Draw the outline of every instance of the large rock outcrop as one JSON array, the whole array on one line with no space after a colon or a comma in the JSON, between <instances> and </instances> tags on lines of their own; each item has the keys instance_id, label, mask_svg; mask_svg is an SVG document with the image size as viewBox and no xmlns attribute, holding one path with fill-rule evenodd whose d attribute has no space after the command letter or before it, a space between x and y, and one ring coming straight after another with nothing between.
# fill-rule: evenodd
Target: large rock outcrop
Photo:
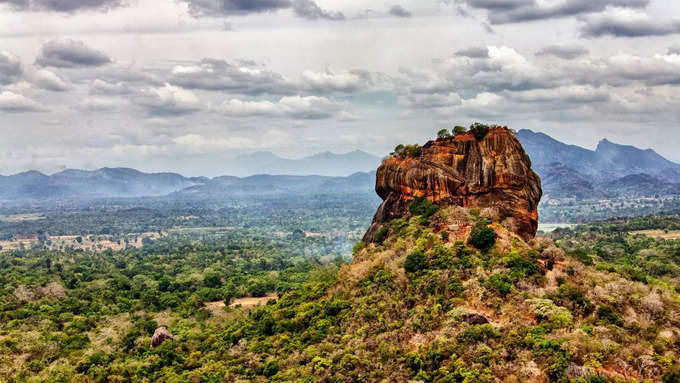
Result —
<instances>
[{"instance_id":1,"label":"large rock outcrop","mask_svg":"<svg viewBox=\"0 0 680 383\"><path fill-rule=\"evenodd\" d=\"M409 216L409 204L416 198L423 197L440 206L455 205L468 208L494 208L498 214L498 221L526 240L535 236L538 225L538 204L542 194L540 178L531 168L531 161L512 132L502 127L492 127L483 138L478 139L471 133L459 134L453 137L436 139L424 145L420 156L395 155L383 161L377 172L376 192L384 200L374 217L373 223L364 237L364 242L374 242L376 232L394 218Z\"/></svg>"}]
</instances>

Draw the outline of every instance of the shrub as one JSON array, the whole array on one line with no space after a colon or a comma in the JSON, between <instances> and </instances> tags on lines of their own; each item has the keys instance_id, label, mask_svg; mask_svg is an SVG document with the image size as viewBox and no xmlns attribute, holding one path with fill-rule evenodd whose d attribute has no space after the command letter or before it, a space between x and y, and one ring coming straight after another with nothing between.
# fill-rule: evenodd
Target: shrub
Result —
<instances>
[{"instance_id":1,"label":"shrub","mask_svg":"<svg viewBox=\"0 0 680 383\"><path fill-rule=\"evenodd\" d=\"M411 202L409 206L409 210L412 214L416 215L420 215L425 218L428 218L435 214L439 209L439 206L431 202L424 197L420 197L415 199Z\"/></svg>"},{"instance_id":2,"label":"shrub","mask_svg":"<svg viewBox=\"0 0 680 383\"><path fill-rule=\"evenodd\" d=\"M275 375L279 372L279 367L277 362L275 361L269 361L265 366L263 370L263 375L267 377L271 377Z\"/></svg>"},{"instance_id":3,"label":"shrub","mask_svg":"<svg viewBox=\"0 0 680 383\"><path fill-rule=\"evenodd\" d=\"M456 135L460 134L464 134L468 131L467 130L465 127L461 126L455 126L453 130L453 133Z\"/></svg>"},{"instance_id":4,"label":"shrub","mask_svg":"<svg viewBox=\"0 0 680 383\"><path fill-rule=\"evenodd\" d=\"M477 225L473 230L470 238L468 243L483 251L487 251L492 248L495 244L496 240L496 233L492 228L485 225Z\"/></svg>"},{"instance_id":5,"label":"shrub","mask_svg":"<svg viewBox=\"0 0 680 383\"><path fill-rule=\"evenodd\" d=\"M531 299L527 301L531 304L534 313L540 321L548 321L556 327L563 327L571 325L573 320L573 317L570 311L566 308L555 305L553 301L549 299Z\"/></svg>"},{"instance_id":6,"label":"shrub","mask_svg":"<svg viewBox=\"0 0 680 383\"><path fill-rule=\"evenodd\" d=\"M471 125L470 130L478 141L482 139L486 136L489 131L489 126L479 123L476 122Z\"/></svg>"},{"instance_id":7,"label":"shrub","mask_svg":"<svg viewBox=\"0 0 680 383\"><path fill-rule=\"evenodd\" d=\"M352 250L352 254L355 255L366 247L366 245L363 241L359 241L353 246Z\"/></svg>"},{"instance_id":8,"label":"shrub","mask_svg":"<svg viewBox=\"0 0 680 383\"><path fill-rule=\"evenodd\" d=\"M441 130L437 132L437 138L447 138L451 137L451 135L448 130L449 129L441 129Z\"/></svg>"},{"instance_id":9,"label":"shrub","mask_svg":"<svg viewBox=\"0 0 680 383\"><path fill-rule=\"evenodd\" d=\"M605 324L612 324L620 327L623 325L623 321L620 315L616 314L611 307L607 306L600 306L597 311L597 314L600 321Z\"/></svg>"},{"instance_id":10,"label":"shrub","mask_svg":"<svg viewBox=\"0 0 680 383\"><path fill-rule=\"evenodd\" d=\"M511 281L508 275L502 274L493 274L486 282L486 287L490 290L494 291L503 296L504 296L511 292L512 288Z\"/></svg>"},{"instance_id":11,"label":"shrub","mask_svg":"<svg viewBox=\"0 0 680 383\"><path fill-rule=\"evenodd\" d=\"M388 233L388 228L386 227L382 227L374 234L374 238L376 242L382 244L387 237Z\"/></svg>"},{"instance_id":12,"label":"shrub","mask_svg":"<svg viewBox=\"0 0 680 383\"><path fill-rule=\"evenodd\" d=\"M427 258L424 253L419 251L415 251L407 256L404 265L406 271L411 273L420 271L426 268L427 262Z\"/></svg>"}]
</instances>

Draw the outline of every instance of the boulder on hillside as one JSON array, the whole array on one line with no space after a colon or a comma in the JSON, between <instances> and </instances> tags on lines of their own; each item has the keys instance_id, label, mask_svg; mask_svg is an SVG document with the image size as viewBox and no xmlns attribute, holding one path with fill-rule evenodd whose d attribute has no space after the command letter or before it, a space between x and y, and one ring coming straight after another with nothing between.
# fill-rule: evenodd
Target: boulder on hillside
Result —
<instances>
[{"instance_id":1,"label":"boulder on hillside","mask_svg":"<svg viewBox=\"0 0 680 383\"><path fill-rule=\"evenodd\" d=\"M151 347L154 348L159 346L168 340L174 340L174 336L164 327L159 327L161 328L156 329L152 337L151 343Z\"/></svg>"}]
</instances>

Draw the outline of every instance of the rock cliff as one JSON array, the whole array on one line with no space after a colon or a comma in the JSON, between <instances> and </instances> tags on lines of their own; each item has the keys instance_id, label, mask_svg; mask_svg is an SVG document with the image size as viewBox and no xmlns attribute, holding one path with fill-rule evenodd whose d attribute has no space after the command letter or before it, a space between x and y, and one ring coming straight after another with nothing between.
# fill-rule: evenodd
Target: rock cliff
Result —
<instances>
[{"instance_id":1,"label":"rock cliff","mask_svg":"<svg viewBox=\"0 0 680 383\"><path fill-rule=\"evenodd\" d=\"M531 160L511 131L500 127L493 127L480 140L471 133L458 134L452 137L440 138L423 145L421 154L395 155L383 161L377 171L376 192L384 200L375 215L371 226L364 237L364 243L374 242L376 232L392 219L409 215L409 205L416 198L423 197L440 206L455 205L468 208L494 208L497 212L497 220L510 230L525 239L535 236L538 225L538 214L537 207L542 194L540 178L531 168Z\"/></svg>"}]
</instances>

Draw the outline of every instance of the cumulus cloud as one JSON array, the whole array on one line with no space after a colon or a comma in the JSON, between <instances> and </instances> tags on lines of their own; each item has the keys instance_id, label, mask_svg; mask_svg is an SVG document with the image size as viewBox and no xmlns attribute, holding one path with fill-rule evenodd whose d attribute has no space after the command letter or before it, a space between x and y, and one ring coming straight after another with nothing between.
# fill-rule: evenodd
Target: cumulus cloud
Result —
<instances>
[{"instance_id":1,"label":"cumulus cloud","mask_svg":"<svg viewBox=\"0 0 680 383\"><path fill-rule=\"evenodd\" d=\"M43 11L52 12L72 13L78 11L97 10L102 11L121 6L122 2L119 0L0 0L0 5L4 4L15 10Z\"/></svg>"},{"instance_id":2,"label":"cumulus cloud","mask_svg":"<svg viewBox=\"0 0 680 383\"><path fill-rule=\"evenodd\" d=\"M462 3L472 8L485 9L488 13L489 21L493 24L498 24L513 23L572 16L603 11L609 7L643 8L649 4L650 0L569 0L553 1L531 0L458 0L457 3Z\"/></svg>"},{"instance_id":3,"label":"cumulus cloud","mask_svg":"<svg viewBox=\"0 0 680 383\"><path fill-rule=\"evenodd\" d=\"M111 63L111 59L107 55L102 52L87 46L83 41L67 40L52 40L44 44L39 55L36 60L36 64L45 67L49 66L54 67L66 68L87 67L97 67Z\"/></svg>"},{"instance_id":4,"label":"cumulus cloud","mask_svg":"<svg viewBox=\"0 0 680 383\"><path fill-rule=\"evenodd\" d=\"M303 18L311 20L320 19L324 19L336 21L339 20L344 20L345 18L344 14L340 12L328 11L323 9L319 7L317 3L311 0L294 0L293 5L293 10L296 15Z\"/></svg>"},{"instance_id":5,"label":"cumulus cloud","mask_svg":"<svg viewBox=\"0 0 680 383\"><path fill-rule=\"evenodd\" d=\"M44 107L35 101L23 95L8 91L4 91L0 93L0 110L7 112L41 112L46 110Z\"/></svg>"},{"instance_id":6,"label":"cumulus cloud","mask_svg":"<svg viewBox=\"0 0 680 383\"><path fill-rule=\"evenodd\" d=\"M457 56L472 58L489 58L489 51L487 47L483 47L470 47L459 50L454 54Z\"/></svg>"},{"instance_id":7,"label":"cumulus cloud","mask_svg":"<svg viewBox=\"0 0 680 383\"><path fill-rule=\"evenodd\" d=\"M287 117L296 119L309 120L326 119L334 117L343 111L344 105L340 103L330 100L324 97L309 96L305 97L299 96L294 96L290 97L283 97L278 102L264 101L244 101L233 99L224 102L221 106L221 111L225 114L232 117Z\"/></svg>"},{"instance_id":8,"label":"cumulus cloud","mask_svg":"<svg viewBox=\"0 0 680 383\"><path fill-rule=\"evenodd\" d=\"M587 55L589 52L587 49L581 46L552 45L543 48L536 53L537 56L554 56L566 60L570 60Z\"/></svg>"},{"instance_id":9,"label":"cumulus cloud","mask_svg":"<svg viewBox=\"0 0 680 383\"><path fill-rule=\"evenodd\" d=\"M653 36L667 35L680 33L680 20L670 21L666 22L651 18L648 14L627 9L614 9L605 13L591 16L586 18L585 24L581 31L582 35L586 37L599 37L607 35L618 37L630 37Z\"/></svg>"},{"instance_id":10,"label":"cumulus cloud","mask_svg":"<svg viewBox=\"0 0 680 383\"><path fill-rule=\"evenodd\" d=\"M150 114L157 115L183 115L197 112L200 108L200 102L196 95L190 91L179 87L166 84L166 86L144 90L138 98L138 102L146 108Z\"/></svg>"},{"instance_id":11,"label":"cumulus cloud","mask_svg":"<svg viewBox=\"0 0 680 383\"><path fill-rule=\"evenodd\" d=\"M23 71L21 63L18 57L8 52L0 51L0 85L5 85L13 83L19 79L22 75Z\"/></svg>"},{"instance_id":12,"label":"cumulus cloud","mask_svg":"<svg viewBox=\"0 0 680 383\"><path fill-rule=\"evenodd\" d=\"M407 18L412 16L412 13L404 8L403 6L399 5L394 5L389 8L389 14L390 14L397 17Z\"/></svg>"},{"instance_id":13,"label":"cumulus cloud","mask_svg":"<svg viewBox=\"0 0 680 383\"><path fill-rule=\"evenodd\" d=\"M281 95L294 93L295 87L280 74L248 65L240 65L221 60L209 59L204 59L194 64L177 66L173 68L170 79L171 83L190 89L197 89L217 91L225 91L249 95L272 94Z\"/></svg>"},{"instance_id":14,"label":"cumulus cloud","mask_svg":"<svg viewBox=\"0 0 680 383\"><path fill-rule=\"evenodd\" d=\"M40 88L47 90L58 92L63 92L69 90L70 86L61 78L53 72L45 69L41 69L32 74L32 82Z\"/></svg>"}]
</instances>

